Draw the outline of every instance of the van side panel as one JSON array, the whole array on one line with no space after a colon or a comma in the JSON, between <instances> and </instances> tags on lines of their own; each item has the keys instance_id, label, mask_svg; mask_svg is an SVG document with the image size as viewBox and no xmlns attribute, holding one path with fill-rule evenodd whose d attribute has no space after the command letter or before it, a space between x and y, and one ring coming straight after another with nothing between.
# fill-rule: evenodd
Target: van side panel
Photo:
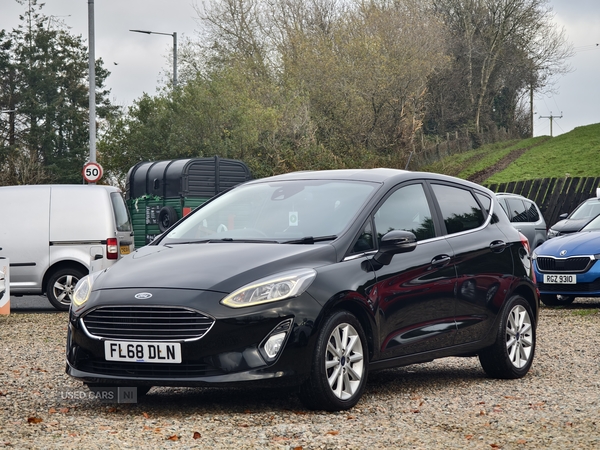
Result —
<instances>
[{"instance_id":1,"label":"van side panel","mask_svg":"<svg viewBox=\"0 0 600 450\"><path fill-rule=\"evenodd\" d=\"M107 238L116 236L112 207L108 190L101 186L84 186L80 189L75 189L71 186L56 186L52 186L50 225L50 241L52 245L68 243L86 243L91 244L105 242Z\"/></svg>"},{"instance_id":2,"label":"van side panel","mask_svg":"<svg viewBox=\"0 0 600 450\"><path fill-rule=\"evenodd\" d=\"M11 289L12 294L27 293L40 293L43 276L49 262L49 210L50 186L11 187L0 187L0 201L3 211L0 220L0 256L10 257Z\"/></svg>"}]
</instances>

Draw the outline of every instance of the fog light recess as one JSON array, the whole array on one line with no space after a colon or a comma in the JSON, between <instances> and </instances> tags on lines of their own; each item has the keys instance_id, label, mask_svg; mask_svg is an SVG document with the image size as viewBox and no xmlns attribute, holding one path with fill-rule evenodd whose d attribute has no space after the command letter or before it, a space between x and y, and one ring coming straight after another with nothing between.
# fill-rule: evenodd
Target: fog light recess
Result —
<instances>
[{"instance_id":1,"label":"fog light recess","mask_svg":"<svg viewBox=\"0 0 600 450\"><path fill-rule=\"evenodd\" d=\"M277 358L285 344L286 339L291 326L292 320L288 319L277 326L271 332L263 342L260 347L264 358L269 362L271 362Z\"/></svg>"}]
</instances>

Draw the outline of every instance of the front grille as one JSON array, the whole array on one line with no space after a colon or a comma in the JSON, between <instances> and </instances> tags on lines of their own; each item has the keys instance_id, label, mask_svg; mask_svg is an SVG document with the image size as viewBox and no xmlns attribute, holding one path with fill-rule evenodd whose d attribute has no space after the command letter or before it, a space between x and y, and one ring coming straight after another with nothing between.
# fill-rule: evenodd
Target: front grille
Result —
<instances>
[{"instance_id":1,"label":"front grille","mask_svg":"<svg viewBox=\"0 0 600 450\"><path fill-rule=\"evenodd\" d=\"M153 379L160 378L184 378L205 377L222 375L224 372L209 364L194 362L186 362L178 364L134 363L86 359L77 364L77 369L86 372L105 375L121 377L126 377L149 378Z\"/></svg>"},{"instance_id":2,"label":"front grille","mask_svg":"<svg viewBox=\"0 0 600 450\"><path fill-rule=\"evenodd\" d=\"M595 280L594 282L588 283L566 284L550 284L538 283L539 290L545 293L548 292L555 292L561 294L573 292L592 293L600 293L600 280Z\"/></svg>"},{"instance_id":3,"label":"front grille","mask_svg":"<svg viewBox=\"0 0 600 450\"><path fill-rule=\"evenodd\" d=\"M596 261L588 257L575 257L563 259L559 259L551 257L538 257L536 258L538 269L542 272L567 272L572 273L577 272L579 273L588 271L595 262Z\"/></svg>"},{"instance_id":4,"label":"front grille","mask_svg":"<svg viewBox=\"0 0 600 450\"><path fill-rule=\"evenodd\" d=\"M213 319L197 311L180 307L124 306L99 307L84 316L82 320L89 333L95 336L112 339L161 341L162 340L175 340L200 338L208 332L214 323Z\"/></svg>"}]
</instances>

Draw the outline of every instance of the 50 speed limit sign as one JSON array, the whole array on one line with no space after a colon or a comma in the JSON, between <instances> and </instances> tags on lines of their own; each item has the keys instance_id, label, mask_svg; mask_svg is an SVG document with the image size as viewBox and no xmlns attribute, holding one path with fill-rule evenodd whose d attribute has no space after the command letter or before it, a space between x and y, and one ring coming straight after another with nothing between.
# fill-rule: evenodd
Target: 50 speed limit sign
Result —
<instances>
[{"instance_id":1,"label":"50 speed limit sign","mask_svg":"<svg viewBox=\"0 0 600 450\"><path fill-rule=\"evenodd\" d=\"M84 165L82 174L84 178L88 183L92 183L97 182L101 178L103 174L103 170L100 164L93 162L89 162Z\"/></svg>"}]
</instances>

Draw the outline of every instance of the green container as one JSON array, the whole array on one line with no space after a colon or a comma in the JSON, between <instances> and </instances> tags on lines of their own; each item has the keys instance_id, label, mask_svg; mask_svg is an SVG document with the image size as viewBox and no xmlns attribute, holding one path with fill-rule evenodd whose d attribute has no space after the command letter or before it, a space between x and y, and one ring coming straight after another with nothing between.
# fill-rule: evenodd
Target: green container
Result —
<instances>
[{"instance_id":1,"label":"green container","mask_svg":"<svg viewBox=\"0 0 600 450\"><path fill-rule=\"evenodd\" d=\"M132 219L135 247L139 248L147 244L181 218L217 194L236 185L252 179L249 168L241 161L216 157L204 158L180 159L138 163L130 169L127 176L126 195L126 202Z\"/></svg>"}]
</instances>

